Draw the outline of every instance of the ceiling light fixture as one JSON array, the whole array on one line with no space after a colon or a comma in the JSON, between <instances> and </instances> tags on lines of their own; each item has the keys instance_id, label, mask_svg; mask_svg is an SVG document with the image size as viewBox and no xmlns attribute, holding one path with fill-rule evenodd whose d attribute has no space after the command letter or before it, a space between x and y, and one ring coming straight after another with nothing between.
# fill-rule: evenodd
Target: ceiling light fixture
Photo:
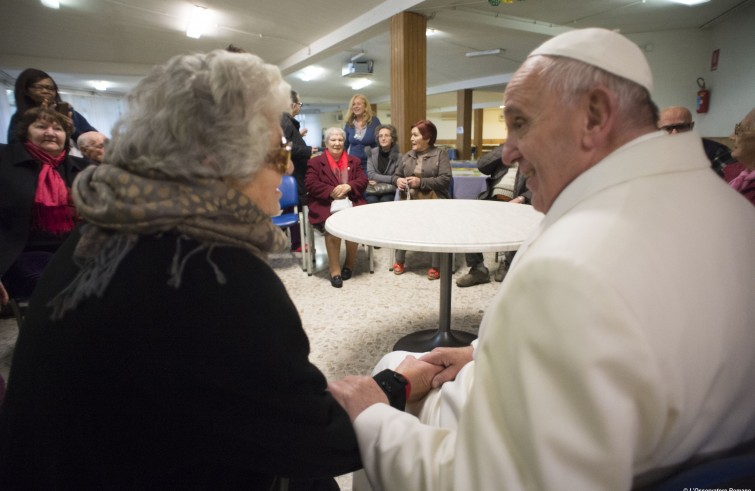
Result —
<instances>
[{"instance_id":1,"label":"ceiling light fixture","mask_svg":"<svg viewBox=\"0 0 755 491\"><path fill-rule=\"evenodd\" d=\"M205 33L210 25L209 20L209 10L205 7L194 5L191 12L186 32L187 37L197 39L201 37L201 35Z\"/></svg>"},{"instance_id":2,"label":"ceiling light fixture","mask_svg":"<svg viewBox=\"0 0 755 491\"><path fill-rule=\"evenodd\" d=\"M94 88L99 91L106 91L109 86L109 82L102 80L98 80L100 81L95 81L91 82Z\"/></svg>"},{"instance_id":3,"label":"ceiling light fixture","mask_svg":"<svg viewBox=\"0 0 755 491\"><path fill-rule=\"evenodd\" d=\"M709 2L711 0L669 0L675 3L684 4L682 5L692 6L700 4Z\"/></svg>"},{"instance_id":4,"label":"ceiling light fixture","mask_svg":"<svg viewBox=\"0 0 755 491\"><path fill-rule=\"evenodd\" d=\"M468 52L465 54L467 57L472 57L489 56L498 55L506 51L505 49L498 48L494 49Z\"/></svg>"},{"instance_id":5,"label":"ceiling light fixture","mask_svg":"<svg viewBox=\"0 0 755 491\"><path fill-rule=\"evenodd\" d=\"M59 9L60 5L60 4L59 0L41 0L41 3L46 7L54 9Z\"/></svg>"},{"instance_id":6,"label":"ceiling light fixture","mask_svg":"<svg viewBox=\"0 0 755 491\"><path fill-rule=\"evenodd\" d=\"M372 82L372 81L368 79L362 78L363 79L358 79L354 80L354 83L352 83L351 88L354 90L359 90L373 83Z\"/></svg>"},{"instance_id":7,"label":"ceiling light fixture","mask_svg":"<svg viewBox=\"0 0 755 491\"><path fill-rule=\"evenodd\" d=\"M440 32L433 28L427 28L426 31L426 36L432 36L438 34L438 32Z\"/></svg>"},{"instance_id":8,"label":"ceiling light fixture","mask_svg":"<svg viewBox=\"0 0 755 491\"><path fill-rule=\"evenodd\" d=\"M298 78L303 81L307 82L319 78L325 72L324 68L316 65L312 65L306 67L299 72Z\"/></svg>"}]
</instances>

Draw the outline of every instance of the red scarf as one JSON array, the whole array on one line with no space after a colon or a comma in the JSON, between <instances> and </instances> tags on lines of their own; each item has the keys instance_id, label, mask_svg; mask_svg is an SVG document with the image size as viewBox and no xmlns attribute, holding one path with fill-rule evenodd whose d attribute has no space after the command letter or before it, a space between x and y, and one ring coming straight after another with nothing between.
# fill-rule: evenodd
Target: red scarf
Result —
<instances>
[{"instance_id":1,"label":"red scarf","mask_svg":"<svg viewBox=\"0 0 755 491\"><path fill-rule=\"evenodd\" d=\"M348 160L346 152L341 153L338 161L336 162L330 152L326 150L325 152L330 168L339 179L340 183L344 183L348 182Z\"/></svg>"},{"instance_id":2,"label":"red scarf","mask_svg":"<svg viewBox=\"0 0 755 491\"><path fill-rule=\"evenodd\" d=\"M74 224L69 204L69 192L63 179L57 169L66 157L66 151L62 151L58 156L54 157L38 146L28 141L23 144L32 157L42 164L38 177L36 193L34 199L32 218L32 226L46 232L57 234L69 233L73 228Z\"/></svg>"}]
</instances>

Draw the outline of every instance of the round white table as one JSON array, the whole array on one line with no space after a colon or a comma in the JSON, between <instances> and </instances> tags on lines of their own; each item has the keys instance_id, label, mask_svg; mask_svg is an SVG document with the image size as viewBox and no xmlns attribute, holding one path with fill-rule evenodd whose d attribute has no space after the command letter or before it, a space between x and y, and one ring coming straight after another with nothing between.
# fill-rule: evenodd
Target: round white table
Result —
<instances>
[{"instance_id":1,"label":"round white table","mask_svg":"<svg viewBox=\"0 0 755 491\"><path fill-rule=\"evenodd\" d=\"M476 336L462 331L452 331L450 324L452 275L451 266L452 253L515 251L544 216L528 205L506 203L497 201L437 199L398 201L358 206L332 214L325 223L325 228L329 233L347 240L368 245L398 249L441 253L440 272L440 308L438 329L417 332L407 335L396 343L393 349L417 352L427 351L438 346L467 346Z\"/></svg>"}]
</instances>

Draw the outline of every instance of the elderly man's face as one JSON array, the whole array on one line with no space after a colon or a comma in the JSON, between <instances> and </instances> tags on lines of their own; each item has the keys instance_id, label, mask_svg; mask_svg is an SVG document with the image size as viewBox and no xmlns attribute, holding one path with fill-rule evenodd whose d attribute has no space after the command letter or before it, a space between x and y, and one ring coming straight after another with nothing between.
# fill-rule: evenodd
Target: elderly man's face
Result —
<instances>
[{"instance_id":1,"label":"elderly man's face","mask_svg":"<svg viewBox=\"0 0 755 491\"><path fill-rule=\"evenodd\" d=\"M503 160L508 164L519 161L519 172L527 178L527 186L532 192L532 205L539 211L546 213L560 193L568 184L584 170L584 157L579 153L580 143L579 130L581 113L565 107L551 91L544 89L538 75L528 70L529 62L525 62L509 84L504 95L504 111L508 132L508 138L503 150Z\"/></svg>"},{"instance_id":2,"label":"elderly man's face","mask_svg":"<svg viewBox=\"0 0 755 491\"><path fill-rule=\"evenodd\" d=\"M83 156L88 159L98 163L102 163L104 158L105 150L107 139L103 134L96 134L88 138L88 140L80 145L80 150Z\"/></svg>"}]
</instances>

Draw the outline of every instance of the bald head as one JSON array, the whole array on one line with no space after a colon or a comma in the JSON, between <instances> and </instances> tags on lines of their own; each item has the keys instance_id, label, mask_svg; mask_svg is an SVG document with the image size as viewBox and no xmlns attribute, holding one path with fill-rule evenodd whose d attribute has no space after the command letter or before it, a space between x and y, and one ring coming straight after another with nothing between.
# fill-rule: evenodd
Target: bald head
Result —
<instances>
[{"instance_id":1,"label":"bald head","mask_svg":"<svg viewBox=\"0 0 755 491\"><path fill-rule=\"evenodd\" d=\"M92 161L98 164L102 163L104 157L106 144L109 142L108 138L103 134L96 131L82 133L77 141L77 144L83 156Z\"/></svg>"},{"instance_id":2,"label":"bald head","mask_svg":"<svg viewBox=\"0 0 755 491\"><path fill-rule=\"evenodd\" d=\"M663 130L671 134L679 133L689 131L693 129L694 125L691 112L686 108L681 106L671 106L662 110L659 115L658 128Z\"/></svg>"}]
</instances>

